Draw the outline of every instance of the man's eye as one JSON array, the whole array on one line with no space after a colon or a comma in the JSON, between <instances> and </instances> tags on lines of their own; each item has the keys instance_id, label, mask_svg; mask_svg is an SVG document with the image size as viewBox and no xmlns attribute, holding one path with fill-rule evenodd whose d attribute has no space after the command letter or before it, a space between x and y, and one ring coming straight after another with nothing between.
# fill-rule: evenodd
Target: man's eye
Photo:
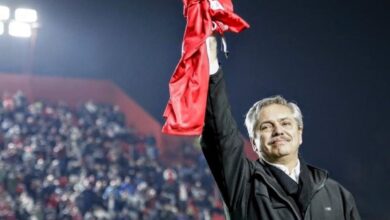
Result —
<instances>
[{"instance_id":1,"label":"man's eye","mask_svg":"<svg viewBox=\"0 0 390 220\"><path fill-rule=\"evenodd\" d=\"M285 126L291 126L292 123L290 122L283 122L282 125Z\"/></svg>"},{"instance_id":2,"label":"man's eye","mask_svg":"<svg viewBox=\"0 0 390 220\"><path fill-rule=\"evenodd\" d=\"M263 125L260 127L260 131L261 129L262 131L271 129L271 125Z\"/></svg>"}]
</instances>

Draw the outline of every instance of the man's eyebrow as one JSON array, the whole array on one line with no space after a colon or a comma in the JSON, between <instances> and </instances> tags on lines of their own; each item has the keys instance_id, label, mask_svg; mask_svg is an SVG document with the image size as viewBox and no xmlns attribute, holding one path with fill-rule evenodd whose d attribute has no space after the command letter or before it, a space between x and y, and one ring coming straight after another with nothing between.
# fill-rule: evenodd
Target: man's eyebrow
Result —
<instances>
[{"instance_id":1,"label":"man's eyebrow","mask_svg":"<svg viewBox=\"0 0 390 220\"><path fill-rule=\"evenodd\" d=\"M258 124L258 126L260 126L267 123L272 124L272 121L268 120L266 121L264 121Z\"/></svg>"},{"instance_id":2,"label":"man's eyebrow","mask_svg":"<svg viewBox=\"0 0 390 220\"><path fill-rule=\"evenodd\" d=\"M255 126L256 128L264 124L270 123L268 124L272 124L274 123L270 120L265 120L267 121L263 121L259 123ZM284 117L276 120L279 121L285 121L287 120L290 121L294 119L290 117Z\"/></svg>"},{"instance_id":3,"label":"man's eyebrow","mask_svg":"<svg viewBox=\"0 0 390 220\"><path fill-rule=\"evenodd\" d=\"M292 118L288 117L285 117L283 118L277 120L279 121L292 120Z\"/></svg>"}]
</instances>

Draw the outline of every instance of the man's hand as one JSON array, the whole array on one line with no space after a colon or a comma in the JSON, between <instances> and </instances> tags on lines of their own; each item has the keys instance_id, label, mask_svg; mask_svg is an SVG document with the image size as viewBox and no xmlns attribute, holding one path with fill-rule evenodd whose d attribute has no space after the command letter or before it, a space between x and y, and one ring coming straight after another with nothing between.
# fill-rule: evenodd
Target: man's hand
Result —
<instances>
[{"instance_id":1,"label":"man's hand","mask_svg":"<svg viewBox=\"0 0 390 220\"><path fill-rule=\"evenodd\" d=\"M208 37L206 41L207 49L209 64L210 75L214 74L218 71L219 67L218 58L218 54L217 45L218 47L217 41L217 37L214 35L212 35Z\"/></svg>"}]
</instances>

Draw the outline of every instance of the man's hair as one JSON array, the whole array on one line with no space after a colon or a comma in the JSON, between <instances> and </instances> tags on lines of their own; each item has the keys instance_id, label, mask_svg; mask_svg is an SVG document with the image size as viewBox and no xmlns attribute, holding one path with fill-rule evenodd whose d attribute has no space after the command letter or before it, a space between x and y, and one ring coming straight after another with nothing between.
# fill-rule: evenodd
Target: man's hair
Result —
<instances>
[{"instance_id":1,"label":"man's hair","mask_svg":"<svg viewBox=\"0 0 390 220\"><path fill-rule=\"evenodd\" d=\"M297 121L299 129L303 129L303 117L300 109L295 103L291 102L289 102L281 96L280 95L276 95L271 97L265 98L255 103L249 110L246 115L245 121L245 125L247 129L249 136L251 139L255 137L255 130L258 125L259 120L260 122L259 114L260 112L263 108L273 104L277 104L285 106L289 108L292 112L296 121Z\"/></svg>"}]
</instances>

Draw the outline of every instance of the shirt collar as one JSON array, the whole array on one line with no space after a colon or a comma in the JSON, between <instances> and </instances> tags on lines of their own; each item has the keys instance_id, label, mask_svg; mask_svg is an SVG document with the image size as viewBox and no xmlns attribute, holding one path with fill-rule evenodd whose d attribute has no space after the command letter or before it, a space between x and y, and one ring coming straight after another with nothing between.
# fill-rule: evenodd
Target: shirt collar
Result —
<instances>
[{"instance_id":1,"label":"shirt collar","mask_svg":"<svg viewBox=\"0 0 390 220\"><path fill-rule=\"evenodd\" d=\"M299 158L296 165L291 172L290 174L289 172L289 168L288 170L287 166L281 164L271 163L267 161L263 158L261 159L268 164L277 168L281 170L285 173L296 182L298 183L299 182L300 168L300 161Z\"/></svg>"}]
</instances>

